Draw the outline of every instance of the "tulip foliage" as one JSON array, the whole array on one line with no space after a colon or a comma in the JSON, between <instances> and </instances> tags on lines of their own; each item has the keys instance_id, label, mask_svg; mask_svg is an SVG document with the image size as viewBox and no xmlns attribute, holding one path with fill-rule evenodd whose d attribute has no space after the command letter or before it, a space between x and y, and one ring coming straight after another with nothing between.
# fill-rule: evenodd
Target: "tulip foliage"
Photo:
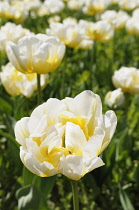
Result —
<instances>
[{"instance_id":1,"label":"tulip foliage","mask_svg":"<svg viewBox=\"0 0 139 210\"><path fill-rule=\"evenodd\" d=\"M78 181L79 201L80 209L89 210L109 209L113 210L134 210L139 208L138 196L139 192L139 74L139 27L138 20L139 16L138 1L92 0L73 1L59 0L46 0L14 1L0 1L0 124L0 209L23 210L53 209L60 210L73 210L71 187L69 183L69 179ZM42 104L37 105L37 74L40 74L40 83Z\"/></svg>"}]
</instances>

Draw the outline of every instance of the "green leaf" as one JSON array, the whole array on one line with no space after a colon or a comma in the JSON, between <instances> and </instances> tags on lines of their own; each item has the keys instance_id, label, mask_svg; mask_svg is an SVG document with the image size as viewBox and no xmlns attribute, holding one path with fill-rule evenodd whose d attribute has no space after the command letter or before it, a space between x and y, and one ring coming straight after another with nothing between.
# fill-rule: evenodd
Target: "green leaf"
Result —
<instances>
[{"instance_id":1,"label":"green leaf","mask_svg":"<svg viewBox=\"0 0 139 210\"><path fill-rule=\"evenodd\" d=\"M23 177L23 183L24 187L28 185L31 185L35 186L35 187L38 191L41 196L41 200L44 202L46 201L50 194L54 186L56 178L56 176L48 177L43 178L35 175L31 172L25 167L23 169L22 179Z\"/></svg>"},{"instance_id":2,"label":"green leaf","mask_svg":"<svg viewBox=\"0 0 139 210\"><path fill-rule=\"evenodd\" d=\"M36 176L31 172L24 166L23 168L23 172L22 176L23 180L23 186L25 186L31 184L32 184L33 180L33 178Z\"/></svg>"},{"instance_id":3,"label":"green leaf","mask_svg":"<svg viewBox=\"0 0 139 210\"><path fill-rule=\"evenodd\" d=\"M38 210L39 208L41 198L39 193L36 187L32 185L30 185L28 186L20 188L16 193L16 196L18 200L18 210Z\"/></svg>"},{"instance_id":4,"label":"green leaf","mask_svg":"<svg viewBox=\"0 0 139 210\"><path fill-rule=\"evenodd\" d=\"M44 194L47 199L50 194L54 186L56 178L56 176L52 176L52 177L41 178L40 189L43 194Z\"/></svg>"},{"instance_id":5,"label":"green leaf","mask_svg":"<svg viewBox=\"0 0 139 210\"><path fill-rule=\"evenodd\" d=\"M129 197L125 191L121 189L123 188L120 187L119 193L120 201L124 210L135 210L131 202Z\"/></svg>"},{"instance_id":6,"label":"green leaf","mask_svg":"<svg viewBox=\"0 0 139 210\"><path fill-rule=\"evenodd\" d=\"M2 131L1 129L0 131L0 135L6 138L7 140L8 138L11 142L13 144L17 147L15 148L19 148L19 144L18 143L13 136L13 135L10 134Z\"/></svg>"},{"instance_id":7,"label":"green leaf","mask_svg":"<svg viewBox=\"0 0 139 210\"><path fill-rule=\"evenodd\" d=\"M12 102L9 97L3 96L5 95L0 94L0 113L8 113L8 114L12 113L13 109L12 104L11 106Z\"/></svg>"}]
</instances>

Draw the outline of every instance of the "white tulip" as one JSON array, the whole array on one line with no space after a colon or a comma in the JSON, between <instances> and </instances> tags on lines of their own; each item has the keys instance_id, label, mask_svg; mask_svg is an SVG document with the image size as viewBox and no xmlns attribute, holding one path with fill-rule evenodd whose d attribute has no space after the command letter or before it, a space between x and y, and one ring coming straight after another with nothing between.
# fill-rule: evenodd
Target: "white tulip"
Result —
<instances>
[{"instance_id":1,"label":"white tulip","mask_svg":"<svg viewBox=\"0 0 139 210\"><path fill-rule=\"evenodd\" d=\"M103 43L105 43L109 41L114 35L114 29L112 25L107 21L106 20L102 20L95 22L88 21L82 20L80 20L78 26L80 30L80 32L88 37L93 40L97 40Z\"/></svg>"},{"instance_id":2,"label":"white tulip","mask_svg":"<svg viewBox=\"0 0 139 210\"><path fill-rule=\"evenodd\" d=\"M14 96L20 95L22 94L27 97L31 97L31 96L37 89L37 77L36 73L28 74L24 74L15 69L15 67L9 62L7 65L3 66L2 67L2 72L0 72L0 77L2 84L7 92L11 95ZM41 76L41 88L43 88L46 86L48 79L48 74L45 74Z\"/></svg>"},{"instance_id":3,"label":"white tulip","mask_svg":"<svg viewBox=\"0 0 139 210\"><path fill-rule=\"evenodd\" d=\"M65 5L63 1L61 0L45 0L44 3L45 7L46 5L50 14L55 14L60 12L64 9Z\"/></svg>"},{"instance_id":4,"label":"white tulip","mask_svg":"<svg viewBox=\"0 0 139 210\"><path fill-rule=\"evenodd\" d=\"M38 35L26 36L25 36L19 40L17 44L15 44L11 42L8 43L7 47L7 51L8 57L11 62L15 67L17 70L23 73L31 73L46 74L46 73L54 71L60 64L64 56L65 50L65 45L59 41L59 40L54 37L49 37L43 34L36 34Z\"/></svg>"},{"instance_id":5,"label":"white tulip","mask_svg":"<svg viewBox=\"0 0 139 210\"><path fill-rule=\"evenodd\" d=\"M112 79L113 83L116 88L122 88L123 91L126 92L133 94L139 94L139 70L133 67L121 67L119 70L115 71L113 76Z\"/></svg>"},{"instance_id":6,"label":"white tulip","mask_svg":"<svg viewBox=\"0 0 139 210\"><path fill-rule=\"evenodd\" d=\"M56 174L61 173L73 180L78 180L87 173L105 164L98 155L107 147L111 140L115 130L117 122L116 114L112 111L107 111L103 116L102 111L102 104L99 96L90 91L85 91L73 98L66 98L60 101L60 100L51 98L46 102L36 108L32 113L30 117L26 117L17 122L15 126L15 134L17 142L21 145L20 150L20 157L25 166L33 173L39 175L37 176L46 177Z\"/></svg>"},{"instance_id":7,"label":"white tulip","mask_svg":"<svg viewBox=\"0 0 139 210\"><path fill-rule=\"evenodd\" d=\"M121 10L117 12L114 10L109 10L105 11L101 16L102 21L103 20L107 20L111 25L112 23L112 26L116 29L120 29L124 27L127 21L130 17L126 12Z\"/></svg>"},{"instance_id":8,"label":"white tulip","mask_svg":"<svg viewBox=\"0 0 139 210\"><path fill-rule=\"evenodd\" d=\"M63 23L51 23L49 29L46 29L46 33L47 35L51 35L55 36L62 42L69 47L79 49L87 49L92 47L93 43L93 41L91 40L88 41L89 38L86 38L81 32L79 29L79 27L75 20L76 19L67 18L69 19L64 20Z\"/></svg>"},{"instance_id":9,"label":"white tulip","mask_svg":"<svg viewBox=\"0 0 139 210\"><path fill-rule=\"evenodd\" d=\"M6 46L8 42L9 41L13 41L11 42L17 43L19 39L23 37L24 36L29 35L33 35L33 33L32 33L27 29L23 28L21 25L17 25L13 23L7 22L6 24L1 27L0 32L0 51L4 53L6 53ZM13 32L14 30L14 34Z\"/></svg>"},{"instance_id":10,"label":"white tulip","mask_svg":"<svg viewBox=\"0 0 139 210\"><path fill-rule=\"evenodd\" d=\"M124 95L121 88L119 88L113 91L110 91L106 94L105 99L105 103L111 108L117 109L118 108L122 107L124 103L125 99Z\"/></svg>"}]
</instances>

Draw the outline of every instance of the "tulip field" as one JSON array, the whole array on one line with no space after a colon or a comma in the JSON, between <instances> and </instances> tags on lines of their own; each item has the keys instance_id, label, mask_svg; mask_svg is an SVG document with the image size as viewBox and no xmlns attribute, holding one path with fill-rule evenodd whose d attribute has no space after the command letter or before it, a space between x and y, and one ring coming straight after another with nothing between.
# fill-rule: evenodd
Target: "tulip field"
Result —
<instances>
[{"instance_id":1,"label":"tulip field","mask_svg":"<svg viewBox=\"0 0 139 210\"><path fill-rule=\"evenodd\" d=\"M28 0L1 0L0 5L0 210L123 210L139 210L139 76L139 0L133 0Z\"/></svg>"}]
</instances>

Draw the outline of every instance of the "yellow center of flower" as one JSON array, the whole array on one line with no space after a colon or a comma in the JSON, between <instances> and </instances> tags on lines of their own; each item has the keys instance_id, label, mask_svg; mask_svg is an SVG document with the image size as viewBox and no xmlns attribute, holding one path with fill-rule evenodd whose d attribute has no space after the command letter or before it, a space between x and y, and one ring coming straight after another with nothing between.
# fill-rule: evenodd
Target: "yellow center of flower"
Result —
<instances>
[{"instance_id":1,"label":"yellow center of flower","mask_svg":"<svg viewBox=\"0 0 139 210\"><path fill-rule=\"evenodd\" d=\"M60 113L60 117L62 121L63 126L64 125L68 122L71 122L79 126L80 126L80 127L83 131L87 139L89 138L87 126L87 122L85 118L84 120L84 118L79 116L73 117L68 117L67 115L61 114Z\"/></svg>"},{"instance_id":2,"label":"yellow center of flower","mask_svg":"<svg viewBox=\"0 0 139 210\"><path fill-rule=\"evenodd\" d=\"M61 147L60 148L54 147L50 150L52 151L49 151L49 146L44 147L40 148L40 153L38 153L38 157L37 157L40 162L42 162L46 161L54 165L54 167L58 167L57 166L60 160L60 157L64 155L66 156L70 154L69 153L68 149Z\"/></svg>"}]
</instances>

